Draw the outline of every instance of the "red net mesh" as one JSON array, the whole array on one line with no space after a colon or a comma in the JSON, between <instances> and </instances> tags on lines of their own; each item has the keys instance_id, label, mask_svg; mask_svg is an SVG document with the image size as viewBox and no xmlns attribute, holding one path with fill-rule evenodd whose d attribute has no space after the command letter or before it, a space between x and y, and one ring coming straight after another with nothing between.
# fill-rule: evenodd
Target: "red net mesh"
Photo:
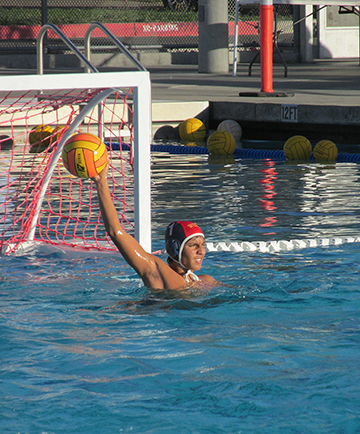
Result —
<instances>
[{"instance_id":1,"label":"red net mesh","mask_svg":"<svg viewBox=\"0 0 360 434\"><path fill-rule=\"evenodd\" d=\"M14 252L22 242L29 240L29 233L32 240L55 244L75 246L88 249L115 250L104 229L99 210L96 191L90 179L84 180L73 176L65 169L60 158L55 166L48 184L36 223L34 236L31 235L31 228L39 201L42 186L55 150L59 145L66 129L54 131L56 127L69 126L80 112L101 89L94 91L74 89L55 92L42 91L40 95L33 91L22 94L18 92L8 92L0 96L0 246L3 252ZM127 231L134 233L133 216L133 176L132 153L133 133L132 89L117 92L105 99L85 116L77 131L93 133L101 137L107 146L110 160L109 183L113 201L118 212L120 220ZM50 126L50 136L30 143L29 136L32 129L40 124Z\"/></svg>"}]
</instances>

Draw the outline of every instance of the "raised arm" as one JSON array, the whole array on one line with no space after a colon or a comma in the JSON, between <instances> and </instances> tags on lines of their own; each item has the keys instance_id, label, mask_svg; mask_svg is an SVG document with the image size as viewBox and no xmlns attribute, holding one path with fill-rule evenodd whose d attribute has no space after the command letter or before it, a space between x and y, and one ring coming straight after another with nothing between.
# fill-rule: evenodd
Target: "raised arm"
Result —
<instances>
[{"instance_id":1,"label":"raised arm","mask_svg":"<svg viewBox=\"0 0 360 434\"><path fill-rule=\"evenodd\" d=\"M99 202L101 213L105 228L110 237L126 261L140 274L144 265L143 257L147 261L151 255L148 255L137 241L130 235L125 232L119 221L116 209L112 201L108 185L107 176L106 178L104 171L97 177L93 178L97 188Z\"/></svg>"},{"instance_id":2,"label":"raised arm","mask_svg":"<svg viewBox=\"0 0 360 434\"><path fill-rule=\"evenodd\" d=\"M96 184L100 208L103 221L107 232L117 248L127 262L137 273L142 279L144 283L147 287L162 289L175 289L181 287L184 282L183 278L170 268L166 263L156 256L146 252L136 240L132 236L125 232L120 223L118 217L117 212L111 198L107 179L108 165L101 173L92 179Z\"/></svg>"}]
</instances>

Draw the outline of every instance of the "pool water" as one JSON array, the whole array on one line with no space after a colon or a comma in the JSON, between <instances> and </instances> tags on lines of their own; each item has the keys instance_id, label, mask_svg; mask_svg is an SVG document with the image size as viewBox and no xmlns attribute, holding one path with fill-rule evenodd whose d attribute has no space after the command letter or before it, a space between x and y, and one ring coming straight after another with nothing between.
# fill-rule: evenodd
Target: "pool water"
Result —
<instances>
[{"instance_id":1,"label":"pool water","mask_svg":"<svg viewBox=\"0 0 360 434\"><path fill-rule=\"evenodd\" d=\"M80 256L55 253L29 254L20 257L0 256L0 295L1 433L205 433L360 433L360 294L360 243L346 243L339 246L297 250L268 254L257 252L224 252L208 253L202 270L224 283L210 292L151 292L144 287L135 274L118 255L88 254ZM153 156L153 248L163 248L164 227L173 219L194 219L203 229L209 242L325 237L357 235L359 224L359 166L353 163L323 164L289 164L267 160L209 160L207 156L173 156L158 154Z\"/></svg>"}]
</instances>

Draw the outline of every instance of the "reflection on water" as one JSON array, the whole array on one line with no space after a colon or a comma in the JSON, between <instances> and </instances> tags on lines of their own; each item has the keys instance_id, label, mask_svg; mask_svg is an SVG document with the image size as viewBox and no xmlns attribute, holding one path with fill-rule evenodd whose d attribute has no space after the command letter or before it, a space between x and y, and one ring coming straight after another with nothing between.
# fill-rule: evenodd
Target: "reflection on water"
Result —
<instances>
[{"instance_id":1,"label":"reflection on water","mask_svg":"<svg viewBox=\"0 0 360 434\"><path fill-rule=\"evenodd\" d=\"M160 236L170 220L187 219L196 221L206 231L207 241L225 241L285 239L355 235L360 222L359 169L357 163L339 163L333 164L307 163L302 164L264 160L233 159L229 161L210 159L205 155L177 155L157 154L153 159L152 165L153 187L152 193L153 215L153 228Z\"/></svg>"},{"instance_id":2,"label":"reflection on water","mask_svg":"<svg viewBox=\"0 0 360 434\"><path fill-rule=\"evenodd\" d=\"M270 212L274 212L277 208L274 203L274 199L277 194L275 190L275 186L274 182L277 178L278 173L276 170L274 161L269 160L265 160L264 163L265 168L260 170L260 173L263 173L264 177L258 181L262 184L264 192L260 199L260 205L263 210ZM275 225L278 219L274 216L264 216L263 223L259 223L261 227L270 227Z\"/></svg>"},{"instance_id":3,"label":"reflection on water","mask_svg":"<svg viewBox=\"0 0 360 434\"><path fill-rule=\"evenodd\" d=\"M263 240L343 236L356 234L360 219L359 178L359 166L355 163L339 163L333 164L282 162L265 159L245 159L191 154L171 155L164 153L152 153L152 207L153 235L155 240L162 240L165 227L171 220L195 220L206 231L207 241L220 242L249 240L254 241ZM82 208L75 210L80 221L97 220L96 216L89 212L89 206L96 195L92 194L89 183L79 184L72 182L70 189L70 178L65 169L60 168L62 184L53 183L49 195L44 203L44 211L41 215L40 228L51 238L51 227L61 228L60 206L63 211L71 208L70 199L77 196ZM8 201L6 205L7 213L32 196L38 187L34 184L27 191L22 191L22 180L27 178L27 172L34 170L34 160L39 170L39 179L48 162L38 157L30 157L25 161L19 162L9 178L1 177L0 182L0 203L4 205L6 189L16 192L16 201ZM66 220L66 224L80 230L79 237L85 235L92 238L93 225L79 226L77 220L73 222ZM106 238L102 224L98 230L98 237ZM130 189L125 192L129 198L134 193ZM11 224L8 215L6 223ZM1 164L7 163L5 157Z\"/></svg>"},{"instance_id":4,"label":"reflection on water","mask_svg":"<svg viewBox=\"0 0 360 434\"><path fill-rule=\"evenodd\" d=\"M146 290L136 274L120 256L61 250L52 253L0 256L1 303L0 307L1 411L1 432L62 433L69 431L69 420L75 434L128 432L139 433L231 433L235 432L277 434L281 432L324 433L360 433L358 384L360 378L359 363L359 245L347 244L342 246L267 254L256 252L209 252L203 270L225 284L207 293ZM350 163L329 166L318 164L287 164L266 160L208 161L206 156L174 156L153 154L153 204L154 240L161 242L166 223L175 218L195 219L204 229L210 241L270 238L286 238L353 233L358 227L358 165Z\"/></svg>"}]
</instances>

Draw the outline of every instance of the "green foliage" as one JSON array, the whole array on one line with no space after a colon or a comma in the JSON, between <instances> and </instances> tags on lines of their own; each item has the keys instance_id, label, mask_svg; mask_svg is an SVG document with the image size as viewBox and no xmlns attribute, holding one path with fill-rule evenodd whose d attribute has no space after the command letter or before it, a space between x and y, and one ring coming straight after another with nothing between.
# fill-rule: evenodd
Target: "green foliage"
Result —
<instances>
[{"instance_id":1,"label":"green foliage","mask_svg":"<svg viewBox=\"0 0 360 434\"><path fill-rule=\"evenodd\" d=\"M56 25L63 24L77 24L98 22L107 23L151 22L192 22L197 21L198 17L197 12L192 11L184 12L173 12L162 7L146 8L137 9L128 7L129 8L48 8L48 22ZM41 8L29 8L20 10L15 8L0 7L0 25L41 25Z\"/></svg>"},{"instance_id":2,"label":"green foliage","mask_svg":"<svg viewBox=\"0 0 360 434\"><path fill-rule=\"evenodd\" d=\"M0 7L0 25L32 25L41 24L41 12L40 8L36 9L26 9L10 8Z\"/></svg>"}]
</instances>

